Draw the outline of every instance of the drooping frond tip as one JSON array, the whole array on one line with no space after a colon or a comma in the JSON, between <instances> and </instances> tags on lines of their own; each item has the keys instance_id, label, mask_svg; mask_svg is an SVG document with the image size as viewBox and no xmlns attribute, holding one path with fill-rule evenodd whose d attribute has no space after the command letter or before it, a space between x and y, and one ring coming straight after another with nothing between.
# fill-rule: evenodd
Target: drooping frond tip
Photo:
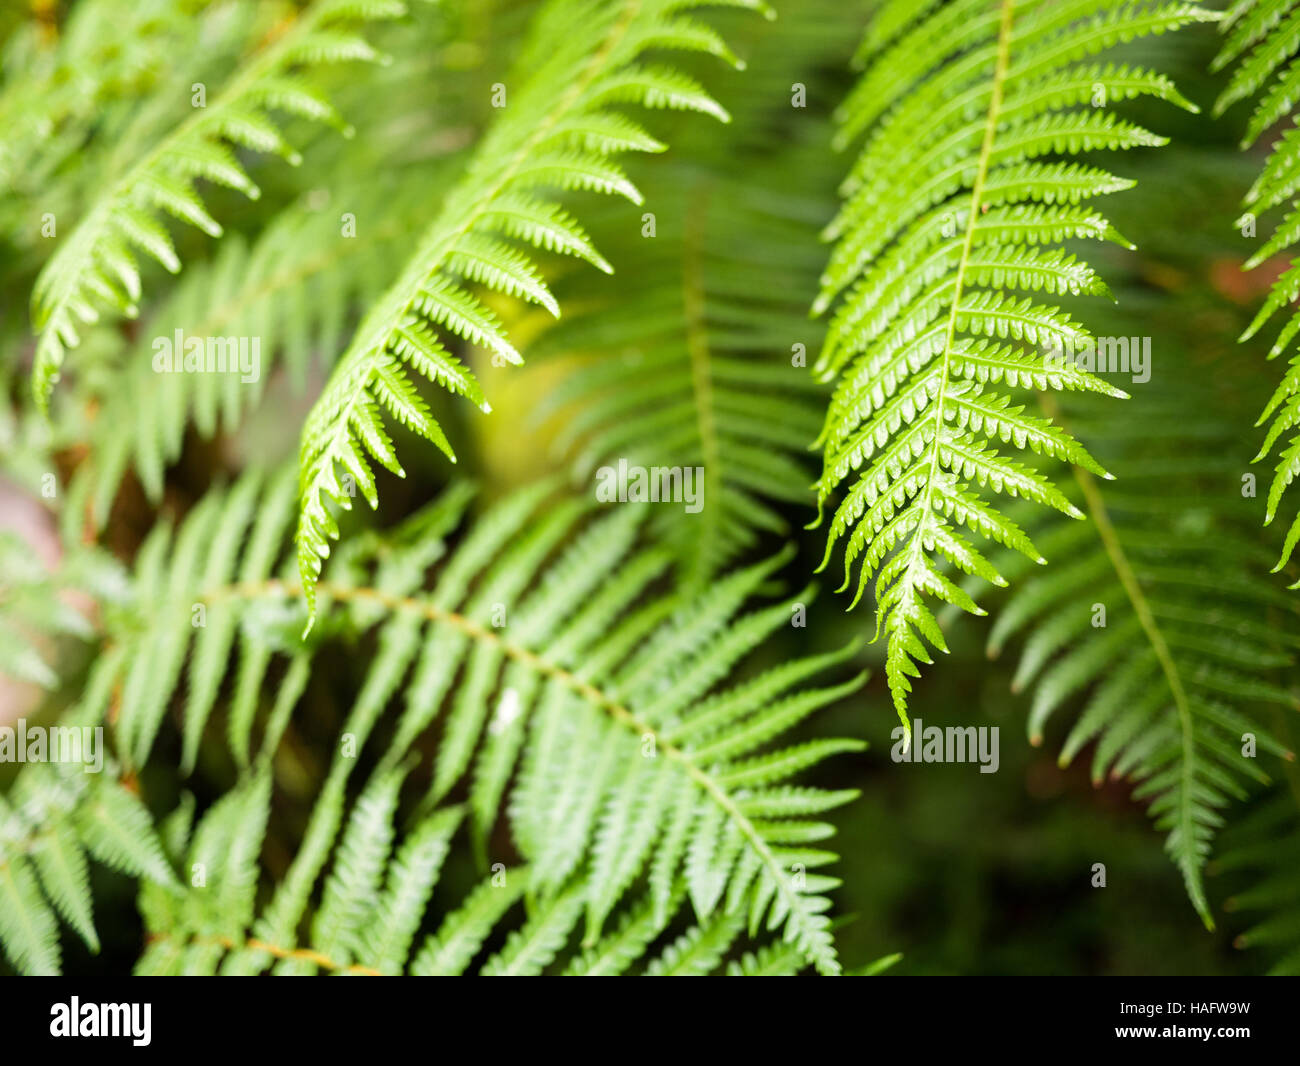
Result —
<instances>
[{"instance_id":1,"label":"drooping frond tip","mask_svg":"<svg viewBox=\"0 0 1300 1066\"><path fill-rule=\"evenodd\" d=\"M615 106L697 111L727 122L728 114L694 79L671 67L643 60L650 48L710 53L737 65L739 61L714 30L683 13L705 2L658 2L641 4L561 3L547 7L519 65L519 88L505 83L505 105L437 219L421 241L402 276L366 316L308 419L302 438L298 548L300 572L314 618L314 585L338 527L330 505L348 508L358 489L374 507L377 495L371 459L400 477L405 475L384 425L385 414L432 442L454 462L451 445L411 381L410 370L489 411L476 376L449 350L452 337L488 351L499 365L523 362L496 315L470 290L474 284L560 313L528 248L577 256L608 272L611 268L578 224L558 203L556 193L582 191L615 194L641 204L642 196L613 158L629 151L662 151L667 147ZM766 11L758 0L729 0L729 6Z\"/></svg>"}]
</instances>

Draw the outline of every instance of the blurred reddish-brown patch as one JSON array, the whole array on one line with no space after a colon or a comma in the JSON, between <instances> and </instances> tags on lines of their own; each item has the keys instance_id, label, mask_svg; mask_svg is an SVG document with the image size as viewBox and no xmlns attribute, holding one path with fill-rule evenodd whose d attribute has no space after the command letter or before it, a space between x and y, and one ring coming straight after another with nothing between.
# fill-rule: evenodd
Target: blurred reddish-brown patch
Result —
<instances>
[{"instance_id":1,"label":"blurred reddish-brown patch","mask_svg":"<svg viewBox=\"0 0 1300 1066\"><path fill-rule=\"evenodd\" d=\"M62 557L62 550L53 516L37 497L7 479L0 477L0 530L16 533L50 572L57 568ZM0 725L10 724L35 709L41 698L41 689L34 684L15 681L0 674ZM89 616L93 613L93 603L83 594L68 591L63 594L71 605ZM41 654L52 652L52 648L40 647Z\"/></svg>"},{"instance_id":2,"label":"blurred reddish-brown patch","mask_svg":"<svg viewBox=\"0 0 1300 1066\"><path fill-rule=\"evenodd\" d=\"M1243 270L1244 259L1222 258L1214 260L1210 266L1209 279L1214 290L1235 303L1244 305L1258 303L1268 292L1276 280L1290 265L1287 257L1279 255L1267 260L1254 270L1249 271Z\"/></svg>"}]
</instances>

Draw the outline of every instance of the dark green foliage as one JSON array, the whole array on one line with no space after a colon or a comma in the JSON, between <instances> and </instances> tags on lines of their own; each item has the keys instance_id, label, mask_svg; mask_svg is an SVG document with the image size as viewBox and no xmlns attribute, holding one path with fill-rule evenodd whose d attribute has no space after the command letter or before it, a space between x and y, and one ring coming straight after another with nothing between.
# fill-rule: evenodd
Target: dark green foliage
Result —
<instances>
[{"instance_id":1,"label":"dark green foliage","mask_svg":"<svg viewBox=\"0 0 1300 1066\"><path fill-rule=\"evenodd\" d=\"M1297 241L1294 119L1300 0L1247 0L1219 13L1177 0L776 0L291 0L76 0L0 14L0 331L4 343L0 563L0 720L103 737L95 774L74 760L13 767L0 736L0 965L22 973L641 975L882 974L907 950L910 972L1189 969L1297 969L1293 763L1300 602L1268 570L1295 581L1297 524L1272 534L1300 465L1298 362L1281 382L1227 343L1287 315L1272 355L1294 348L1297 268L1276 261ZM1001 772L888 761L891 702L900 720L1004 728ZM701 473L701 507L603 500L599 479L620 466ZM176 334L261 345L256 374L161 369L154 356ZM1046 354L1109 350L1148 333L1157 359L1141 379ZM1243 425L1262 405L1276 476L1256 501ZM1200 934L1137 806L1147 808L1205 926ZM851 599L833 604L809 580L841 559ZM869 594L885 647L872 651L851 608ZM1257 251L1247 224L1275 210L1280 218ZM1083 887L1096 861L1111 867L1107 893ZM953 662L912 691L936 647ZM1248 952L1224 964L1230 929Z\"/></svg>"}]
</instances>

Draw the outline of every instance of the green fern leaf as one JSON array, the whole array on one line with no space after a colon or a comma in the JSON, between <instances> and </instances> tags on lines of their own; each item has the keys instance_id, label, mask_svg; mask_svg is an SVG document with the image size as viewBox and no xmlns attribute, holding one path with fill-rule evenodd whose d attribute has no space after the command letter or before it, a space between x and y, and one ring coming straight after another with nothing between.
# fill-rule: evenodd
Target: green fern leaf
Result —
<instances>
[{"instance_id":1,"label":"green fern leaf","mask_svg":"<svg viewBox=\"0 0 1300 1066\"><path fill-rule=\"evenodd\" d=\"M1011 637L1026 634L1011 685L1032 694L1027 726L1031 743L1040 744L1049 721L1066 707L1082 703L1060 750L1063 767L1092 745L1092 779L1129 777L1137 784L1134 793L1167 836L1166 850L1181 872L1190 899L1207 927L1214 925L1202 875L1226 807L1247 797L1249 784L1269 781L1262 760L1244 752L1245 737L1253 737L1261 755L1291 760L1287 745L1261 724L1266 708L1293 704L1281 673L1295 655L1296 606L1252 572L1268 555L1225 519L1212 525L1195 503L1201 483L1211 486L1235 480L1238 472L1210 406L1218 401L1181 394L1161 401L1145 396L1141 441L1112 463L1123 476L1114 483L1100 482L1085 470L1075 471L1079 492L1070 494L1090 518L1088 525L1054 521L1037 538L1042 549L1069 561L1047 572L1031 573L1023 556L998 560L1005 573L1025 579L1002 610L989 636L989 653L996 656ZM1098 425L1092 431L1101 444L1120 446L1126 430ZM1198 427L1201 441L1188 434L1188 424Z\"/></svg>"},{"instance_id":2,"label":"green fern leaf","mask_svg":"<svg viewBox=\"0 0 1300 1066\"><path fill-rule=\"evenodd\" d=\"M225 957L205 942L146 960L143 969L301 972L330 960L330 968L400 972L461 810L438 808L444 796L468 778L472 837L486 861L490 829L504 808L527 868L508 874L529 892L532 916L482 972L535 973L556 963L574 972L619 970L663 930L686 896L706 927L719 914L756 932L778 928L806 962L829 974L838 971L826 911L835 879L808 872L835 857L808 845L830 836L830 826L809 819L854 795L791 787L791 776L859 743L825 740L774 749L773 741L819 709L856 691L863 679L796 691L798 682L843 662L852 649L780 665L739 684L719 688L737 663L790 619L790 600L742 614L743 604L767 582L781 558L729 574L694 599L671 595L631 608L666 568L670 556L642 545L640 508L622 507L593 518L588 505L548 501L550 486L543 484L500 502L438 566L430 592L420 592L428 566L446 552L442 538L466 505L467 493L455 490L378 543L351 540L318 587L327 620L320 635L375 629L376 651L341 733L360 748L390 703L402 703L392 740L345 826L346 784L356 758L337 756L312 813L298 856L262 916L252 917L246 862L263 827L266 762L281 729L270 727L243 791L229 794L201 822L185 860L217 871L243 853L238 893L200 893L221 907L223 940L248 946ZM450 926L414 954L412 972L460 971L510 902L486 888ZM307 610L302 586L264 577L207 589L206 600L238 611L244 625L279 606L279 627L296 631ZM222 526L219 511L245 510L241 485L214 493L180 526L169 563L161 549L142 555L141 566L166 588L165 574L191 570L189 531ZM441 730L419 818L398 839L393 830L412 745L432 724ZM163 900L168 890L150 886L150 912L182 933L204 912ZM294 943L317 879L333 856L306 948ZM583 954L561 960L557 954L581 921ZM621 902L639 885L649 888L630 922ZM287 638L276 654L296 658L308 652L295 638Z\"/></svg>"},{"instance_id":3,"label":"green fern leaf","mask_svg":"<svg viewBox=\"0 0 1300 1066\"><path fill-rule=\"evenodd\" d=\"M1300 12L1291 3L1272 3L1247 0L1234 6L1223 26L1228 35L1213 65L1216 70L1237 62L1232 79L1215 104L1216 115L1232 105L1257 93L1272 78L1271 87L1260 96L1243 142L1243 149L1253 144L1273 125L1291 113L1300 94L1300 64L1294 60L1300 49ZM1300 472L1300 356L1292 356L1280 382L1260 416L1257 425L1270 424L1255 461L1260 462L1276 452L1276 464L1267 500L1265 526L1275 521L1287 491ZM1242 224L1291 200L1300 184L1300 158L1297 154L1297 131L1289 128L1273 146L1261 175L1245 196ZM1269 298L1240 339L1253 338L1276 313L1292 308L1297 297L1297 261L1274 282ZM1272 256L1283 254L1300 242L1300 213L1292 203L1265 245L1245 264L1251 270ZM1269 353L1270 360L1288 350L1300 328L1300 315L1291 314ZM1300 542L1300 517L1297 513L1289 528L1275 570L1283 570ZM1300 578L1290 587L1300 588Z\"/></svg>"},{"instance_id":4,"label":"green fern leaf","mask_svg":"<svg viewBox=\"0 0 1300 1066\"><path fill-rule=\"evenodd\" d=\"M849 487L830 524L823 568L845 538L846 589L859 562L855 603L874 578L878 635L887 639L886 673L897 711L910 737L906 701L920 665L947 646L930 604L939 600L979 615L985 612L948 574L954 570L1003 585L999 572L960 531L961 527L1041 562L1043 557L1024 532L985 500L986 492L1029 498L1073 516L1074 507L1042 476L1000 454L999 441L1103 473L1080 444L1046 420L1031 416L995 385L1122 394L1066 358L1050 364L1042 352L1050 346L1071 356L1092 341L1088 333L1059 309L1016 291L1106 293L1091 269L1052 245L1073 236L1124 242L1103 217L1077 204L1128 184L1096 168L1042 160L1044 156L1164 144L1164 139L1101 108L1113 100L1149 95L1195 111L1163 75L1125 65L1084 61L1121 42L1218 17L1192 4L954 0L935 9L900 0L887 5L861 52L869 68L839 112L842 146L866 133L866 142L843 185L845 203L826 233L836 240L814 310L836 308L815 373L836 385L819 441L825 469L816 486L820 513L843 486Z\"/></svg>"},{"instance_id":5,"label":"green fern leaf","mask_svg":"<svg viewBox=\"0 0 1300 1066\"><path fill-rule=\"evenodd\" d=\"M692 79L669 68L644 64L642 56L649 49L705 50L740 65L718 37L683 14L701 3L660 1L623 6L586 1L551 4L543 13L510 85L504 110L478 148L461 183L447 196L442 213L418 244L401 275L365 316L303 429L300 466L299 567L312 621L315 616L315 583L338 528L331 504L347 509L358 491L374 507L378 499L372 460L399 476L405 476L383 423L386 414L433 443L454 461L451 444L410 383L409 370L489 411L477 379L439 337L447 334L490 352L499 365L522 361L493 310L468 288L473 283L559 311L526 249L506 244L501 238L582 257L608 272L610 268L575 221L555 203L554 191L593 191L641 202L641 195L611 158L620 152L661 150L664 146L609 107L622 104L703 112L726 121L727 115ZM767 10L759 0L730 0L730 6Z\"/></svg>"}]
</instances>

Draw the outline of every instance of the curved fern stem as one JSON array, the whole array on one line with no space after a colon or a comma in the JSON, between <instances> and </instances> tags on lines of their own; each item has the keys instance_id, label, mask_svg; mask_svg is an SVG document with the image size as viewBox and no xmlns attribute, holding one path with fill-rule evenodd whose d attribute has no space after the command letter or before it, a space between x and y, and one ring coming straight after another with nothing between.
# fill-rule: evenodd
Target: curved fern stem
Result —
<instances>
[{"instance_id":1,"label":"curved fern stem","mask_svg":"<svg viewBox=\"0 0 1300 1066\"><path fill-rule=\"evenodd\" d=\"M723 475L715 417L710 345L705 320L705 286L703 274L703 243L706 231L705 220L708 213L709 193L706 187L699 185L689 207L682 248L682 293L685 340L690 362L692 386L700 443L705 500L713 502L704 506L701 517L707 527L698 540L703 544L712 543L718 521L720 493ZM707 561L702 552L695 556L693 571L687 578L698 588L707 575Z\"/></svg>"}]
</instances>

